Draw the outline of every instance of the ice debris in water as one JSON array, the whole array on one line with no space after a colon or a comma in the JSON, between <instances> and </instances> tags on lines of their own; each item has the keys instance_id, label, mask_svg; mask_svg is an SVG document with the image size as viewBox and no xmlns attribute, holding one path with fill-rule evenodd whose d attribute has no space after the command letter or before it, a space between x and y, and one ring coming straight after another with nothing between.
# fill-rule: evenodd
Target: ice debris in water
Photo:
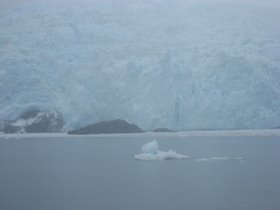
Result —
<instances>
[{"instance_id":1,"label":"ice debris in water","mask_svg":"<svg viewBox=\"0 0 280 210\"><path fill-rule=\"evenodd\" d=\"M225 156L213 156L215 157L205 158L201 158L195 159L195 161L200 162L205 162L214 161L218 160L216 161L223 160L237 160L241 162L242 163L244 162L244 158L242 157L232 157L232 158Z\"/></svg>"},{"instance_id":2,"label":"ice debris in water","mask_svg":"<svg viewBox=\"0 0 280 210\"><path fill-rule=\"evenodd\" d=\"M199 162L204 161L206 162L211 161L209 159L205 158L198 158L200 159L195 159L195 161Z\"/></svg>"},{"instance_id":3,"label":"ice debris in water","mask_svg":"<svg viewBox=\"0 0 280 210\"><path fill-rule=\"evenodd\" d=\"M237 160L243 160L245 158L241 157L235 157L232 159Z\"/></svg>"},{"instance_id":4,"label":"ice debris in water","mask_svg":"<svg viewBox=\"0 0 280 210\"><path fill-rule=\"evenodd\" d=\"M229 158L225 156L220 156L222 157L218 156L216 157L212 157L209 159L214 160L229 160Z\"/></svg>"},{"instance_id":5,"label":"ice debris in water","mask_svg":"<svg viewBox=\"0 0 280 210\"><path fill-rule=\"evenodd\" d=\"M171 150L167 151L160 151L158 142L155 140L152 141L147 143L142 146L140 154L137 154L133 157L137 160L171 160L180 159L184 159L188 158L188 156L180 154L176 152Z\"/></svg>"}]
</instances>

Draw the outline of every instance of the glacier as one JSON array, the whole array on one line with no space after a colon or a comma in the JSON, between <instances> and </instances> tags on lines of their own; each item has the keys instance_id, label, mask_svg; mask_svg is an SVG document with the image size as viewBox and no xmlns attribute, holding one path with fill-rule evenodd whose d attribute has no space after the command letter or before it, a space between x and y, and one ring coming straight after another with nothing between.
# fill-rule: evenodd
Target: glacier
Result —
<instances>
[{"instance_id":1,"label":"glacier","mask_svg":"<svg viewBox=\"0 0 280 210\"><path fill-rule=\"evenodd\" d=\"M216 129L240 129L271 128L280 127L280 4L260 4L265 1L258 0L258 4L248 0L242 3L237 1L181 0L108 0L104 1L92 0L57 0L41 1L25 1L17 6L0 9L0 120L14 120L27 110L38 109L45 111L56 111L62 114L66 123L65 128L76 128L103 120L122 119L132 122L147 130L164 127L176 130Z\"/></svg>"}]
</instances>

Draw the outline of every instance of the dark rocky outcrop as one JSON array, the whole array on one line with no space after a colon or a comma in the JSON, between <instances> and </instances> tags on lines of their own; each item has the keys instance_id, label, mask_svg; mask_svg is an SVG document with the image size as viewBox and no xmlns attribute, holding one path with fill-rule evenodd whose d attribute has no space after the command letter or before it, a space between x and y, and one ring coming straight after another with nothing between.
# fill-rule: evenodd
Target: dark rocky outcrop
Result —
<instances>
[{"instance_id":1,"label":"dark rocky outcrop","mask_svg":"<svg viewBox=\"0 0 280 210\"><path fill-rule=\"evenodd\" d=\"M3 132L5 125L6 124L2 121L0 121L0 132Z\"/></svg>"},{"instance_id":2,"label":"dark rocky outcrop","mask_svg":"<svg viewBox=\"0 0 280 210\"><path fill-rule=\"evenodd\" d=\"M2 132L7 133L50 133L61 132L64 125L64 121L62 115L56 112L42 112L38 110L32 110L24 113L14 121L7 121L3 122L2 131Z\"/></svg>"},{"instance_id":3,"label":"dark rocky outcrop","mask_svg":"<svg viewBox=\"0 0 280 210\"><path fill-rule=\"evenodd\" d=\"M9 134L14 133L22 133L21 130L22 132L22 128L21 127L12 125L8 123L5 123L4 127L3 128L3 132Z\"/></svg>"},{"instance_id":4,"label":"dark rocky outcrop","mask_svg":"<svg viewBox=\"0 0 280 210\"><path fill-rule=\"evenodd\" d=\"M143 133L144 131L137 126L133 124L131 124L123 120L117 119L118 120L104 121L84 127L83 127L79 129L68 132L68 134L103 134L130 133Z\"/></svg>"},{"instance_id":5,"label":"dark rocky outcrop","mask_svg":"<svg viewBox=\"0 0 280 210\"><path fill-rule=\"evenodd\" d=\"M15 133L21 133L22 128L19 126L12 125L12 122L8 121L0 121L0 132L3 133L8 133L6 134Z\"/></svg>"},{"instance_id":6,"label":"dark rocky outcrop","mask_svg":"<svg viewBox=\"0 0 280 210\"><path fill-rule=\"evenodd\" d=\"M176 132L176 131L171 129L165 128L157 128L152 131L154 132Z\"/></svg>"},{"instance_id":7,"label":"dark rocky outcrop","mask_svg":"<svg viewBox=\"0 0 280 210\"><path fill-rule=\"evenodd\" d=\"M56 112L45 112L47 113L38 112L35 118L37 118L33 123L26 126L25 128L26 132L31 133L49 133L60 132L62 129L64 125L64 121L62 116Z\"/></svg>"}]
</instances>

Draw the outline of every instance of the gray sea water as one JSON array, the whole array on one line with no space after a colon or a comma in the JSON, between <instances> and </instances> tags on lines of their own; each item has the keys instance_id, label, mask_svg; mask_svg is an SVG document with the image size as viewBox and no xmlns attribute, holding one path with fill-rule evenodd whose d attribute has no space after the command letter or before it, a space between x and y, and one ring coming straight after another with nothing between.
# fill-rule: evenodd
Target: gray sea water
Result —
<instances>
[{"instance_id":1,"label":"gray sea water","mask_svg":"<svg viewBox=\"0 0 280 210\"><path fill-rule=\"evenodd\" d=\"M156 138L160 145L161 150L167 150L172 149L182 154L188 155L190 159L180 160L148 161L136 161L133 156L138 153L142 145L155 138L150 136L140 135L132 136L90 137L42 137L34 138L0 137L0 210L118 210L171 210L175 209L194 210L280 210L280 137L265 136L245 137L187 137L158 135ZM195 161L199 159L212 157L209 161ZM213 157L227 157L219 159Z\"/></svg>"}]
</instances>

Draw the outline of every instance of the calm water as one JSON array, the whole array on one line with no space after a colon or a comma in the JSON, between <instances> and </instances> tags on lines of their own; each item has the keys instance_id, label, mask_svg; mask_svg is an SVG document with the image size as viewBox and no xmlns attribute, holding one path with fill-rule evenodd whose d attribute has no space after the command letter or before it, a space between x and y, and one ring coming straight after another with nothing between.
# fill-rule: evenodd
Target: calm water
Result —
<instances>
[{"instance_id":1,"label":"calm water","mask_svg":"<svg viewBox=\"0 0 280 210\"><path fill-rule=\"evenodd\" d=\"M191 157L186 160L154 161L134 161L134 155L139 152L142 145L155 138L141 135L137 137L110 137L32 138L12 139L0 138L0 209L7 210L20 209L25 210L88 210L171 210L175 209L196 210L280 210L280 137L168 137L160 136L156 138L162 150L172 149ZM230 160L194 161L198 158L207 158L215 156L227 156ZM244 162L231 158L240 156L244 158Z\"/></svg>"}]
</instances>

